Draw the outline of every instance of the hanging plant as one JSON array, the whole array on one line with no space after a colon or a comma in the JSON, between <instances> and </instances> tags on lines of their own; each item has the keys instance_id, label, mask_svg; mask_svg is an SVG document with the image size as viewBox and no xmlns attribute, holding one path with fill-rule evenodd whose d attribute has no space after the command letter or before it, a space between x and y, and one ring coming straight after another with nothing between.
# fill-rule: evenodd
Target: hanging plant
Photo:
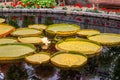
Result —
<instances>
[{"instance_id":1,"label":"hanging plant","mask_svg":"<svg viewBox=\"0 0 120 80\"><path fill-rule=\"evenodd\" d=\"M18 28L19 27L17 23L17 18L19 17L16 16L12 16L14 17L10 17L8 24L9 24L15 27L16 28Z\"/></svg>"}]
</instances>

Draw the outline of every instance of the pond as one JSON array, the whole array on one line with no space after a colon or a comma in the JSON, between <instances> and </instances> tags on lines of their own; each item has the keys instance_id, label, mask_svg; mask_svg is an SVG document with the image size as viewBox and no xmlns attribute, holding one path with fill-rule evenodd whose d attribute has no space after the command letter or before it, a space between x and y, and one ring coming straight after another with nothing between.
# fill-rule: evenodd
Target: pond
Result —
<instances>
[{"instance_id":1,"label":"pond","mask_svg":"<svg viewBox=\"0 0 120 80\"><path fill-rule=\"evenodd\" d=\"M34 10L34 9L29 11L28 9L22 10L17 10L17 9L12 11L10 10L5 10L1 11L0 15L2 15L0 16L6 19L6 23L12 24L13 26L18 27L26 27L30 24L47 24L47 25L55 23L74 23L80 25L80 26L83 30L83 28L88 28L100 30L102 32L103 32L120 33L120 25L119 14L118 17L111 14L106 15L105 13L105 15L102 13L95 13L89 14L89 12L87 13L79 12L81 13L74 11L76 12L70 13L68 12L63 10L57 11L59 10L48 10L50 9L43 10L45 9L38 10Z\"/></svg>"},{"instance_id":2,"label":"pond","mask_svg":"<svg viewBox=\"0 0 120 80\"><path fill-rule=\"evenodd\" d=\"M56 67L49 63L45 65L40 65L34 66L30 65L25 62L24 61L15 63L7 64L0 64L0 80L119 80L120 78L119 71L120 73L120 62L119 64L120 58L120 46L110 47L103 46L103 49L100 55L99 56L95 56L89 59L86 65L79 69L72 69L64 70ZM42 24L49 25L57 23L64 23L75 24L79 25L81 29L94 29L98 30L103 33L115 33L120 34L120 21L118 20L100 17L95 17L80 15L72 14L56 13L58 14L51 13L47 13L41 12L43 13L36 12L32 13L26 12L22 13L24 12L8 13L10 12L6 13L0 13L0 17L3 18L5 18L6 22L5 23L9 24L15 27L15 28L19 28L26 27L31 24ZM53 54L57 51L54 46L55 43L54 43L47 49L41 49L41 45L37 45L38 51L44 51Z\"/></svg>"}]
</instances>

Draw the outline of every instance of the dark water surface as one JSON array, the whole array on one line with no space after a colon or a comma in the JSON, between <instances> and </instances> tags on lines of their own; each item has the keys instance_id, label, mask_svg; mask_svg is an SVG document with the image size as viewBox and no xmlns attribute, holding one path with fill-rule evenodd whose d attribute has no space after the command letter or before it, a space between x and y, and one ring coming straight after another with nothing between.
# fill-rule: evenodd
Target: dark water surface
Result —
<instances>
[{"instance_id":1,"label":"dark water surface","mask_svg":"<svg viewBox=\"0 0 120 80\"><path fill-rule=\"evenodd\" d=\"M55 67L51 64L50 63L46 65L39 66L35 66L29 65L28 64L24 62L13 64L0 64L0 70L1 68L0 75L0 80L120 80L120 57L120 47L109 47L111 48L106 47L105 46L101 54L92 58L89 58L88 63L82 68L74 70L62 70ZM56 14L49 14L27 13L16 13L18 14L7 13L5 14L1 13L0 17L1 17L6 19L6 23L10 24L16 27L17 28L22 27L26 27L31 24L45 24L47 25L55 23L68 23L72 24L72 23L80 25L81 28L84 29L88 29L86 28L92 29L96 29L101 31L101 32L120 33L120 21L111 19L101 18L85 16L72 15ZM55 52L56 52L55 48L54 47L50 47L52 48L48 51Z\"/></svg>"}]
</instances>

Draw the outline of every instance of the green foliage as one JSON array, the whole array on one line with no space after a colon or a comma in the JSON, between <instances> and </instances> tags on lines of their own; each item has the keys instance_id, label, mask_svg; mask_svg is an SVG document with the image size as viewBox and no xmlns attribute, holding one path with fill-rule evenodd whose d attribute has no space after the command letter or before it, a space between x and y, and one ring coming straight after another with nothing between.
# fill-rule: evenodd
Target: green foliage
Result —
<instances>
[{"instance_id":1,"label":"green foliage","mask_svg":"<svg viewBox=\"0 0 120 80\"><path fill-rule=\"evenodd\" d=\"M13 8L13 6L7 5L6 8L10 8L8 9Z\"/></svg>"},{"instance_id":2,"label":"green foliage","mask_svg":"<svg viewBox=\"0 0 120 80\"><path fill-rule=\"evenodd\" d=\"M67 10L67 7L64 7L61 9L66 10Z\"/></svg>"},{"instance_id":3,"label":"green foliage","mask_svg":"<svg viewBox=\"0 0 120 80\"><path fill-rule=\"evenodd\" d=\"M90 9L92 10L87 9L86 12L91 12L98 13L102 13L98 10L96 10Z\"/></svg>"},{"instance_id":4,"label":"green foliage","mask_svg":"<svg viewBox=\"0 0 120 80\"><path fill-rule=\"evenodd\" d=\"M35 8L40 8L38 7L45 8L53 8L51 7L56 6L56 1L54 0L21 0L22 2L23 3L24 3L26 7Z\"/></svg>"},{"instance_id":5,"label":"green foliage","mask_svg":"<svg viewBox=\"0 0 120 80\"><path fill-rule=\"evenodd\" d=\"M0 8L4 8L4 6L2 5L0 5Z\"/></svg>"},{"instance_id":6,"label":"green foliage","mask_svg":"<svg viewBox=\"0 0 120 80\"><path fill-rule=\"evenodd\" d=\"M15 15L14 17L10 17L8 20L9 22L7 23L15 27L16 28L18 28L19 27L17 23L17 17Z\"/></svg>"},{"instance_id":7,"label":"green foliage","mask_svg":"<svg viewBox=\"0 0 120 80\"><path fill-rule=\"evenodd\" d=\"M36 24L34 22L34 18L36 17L32 16L26 16L28 15L24 16L23 25L23 27L26 27L31 24Z\"/></svg>"},{"instance_id":8,"label":"green foliage","mask_svg":"<svg viewBox=\"0 0 120 80\"><path fill-rule=\"evenodd\" d=\"M54 24L53 23L53 22L52 18L48 17L45 19L45 23L43 24L48 25Z\"/></svg>"}]
</instances>

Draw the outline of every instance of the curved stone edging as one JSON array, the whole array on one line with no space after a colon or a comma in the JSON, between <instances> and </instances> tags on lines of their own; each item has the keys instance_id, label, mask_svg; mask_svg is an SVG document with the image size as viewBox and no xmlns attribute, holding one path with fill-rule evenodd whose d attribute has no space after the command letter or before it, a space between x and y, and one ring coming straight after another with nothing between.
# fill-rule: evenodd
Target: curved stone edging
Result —
<instances>
[{"instance_id":1,"label":"curved stone edging","mask_svg":"<svg viewBox=\"0 0 120 80\"><path fill-rule=\"evenodd\" d=\"M59 14L72 15L77 15L84 16L97 17L111 19L120 20L120 15L111 14L99 13L88 12L80 11L70 11L64 10L50 9L45 9L47 8L41 9L9 9L5 8L7 9L0 9L0 13L3 13L1 14L6 13L14 13L12 14L21 13L28 13L26 14L33 13L40 13L53 14Z\"/></svg>"}]
</instances>

